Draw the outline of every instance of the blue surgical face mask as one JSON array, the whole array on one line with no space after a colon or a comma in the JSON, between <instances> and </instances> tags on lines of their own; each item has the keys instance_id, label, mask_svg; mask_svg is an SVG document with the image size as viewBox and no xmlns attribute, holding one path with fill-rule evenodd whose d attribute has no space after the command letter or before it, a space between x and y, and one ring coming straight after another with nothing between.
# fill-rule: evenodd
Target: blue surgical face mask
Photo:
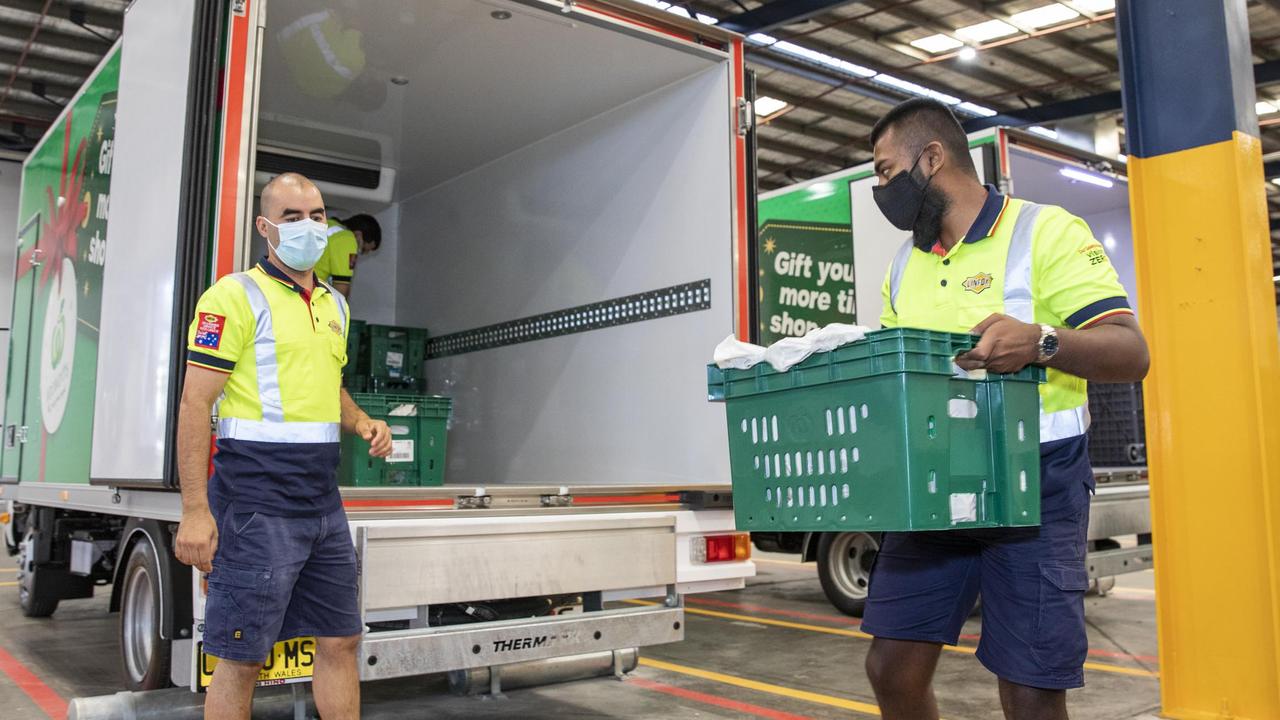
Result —
<instances>
[{"instance_id":1,"label":"blue surgical face mask","mask_svg":"<svg viewBox=\"0 0 1280 720\"><path fill-rule=\"evenodd\" d=\"M289 267L300 272L311 270L323 254L327 246L327 227L323 222L307 219L277 224L265 219L267 223L277 228L279 237L278 245L274 249L280 260Z\"/></svg>"}]
</instances>

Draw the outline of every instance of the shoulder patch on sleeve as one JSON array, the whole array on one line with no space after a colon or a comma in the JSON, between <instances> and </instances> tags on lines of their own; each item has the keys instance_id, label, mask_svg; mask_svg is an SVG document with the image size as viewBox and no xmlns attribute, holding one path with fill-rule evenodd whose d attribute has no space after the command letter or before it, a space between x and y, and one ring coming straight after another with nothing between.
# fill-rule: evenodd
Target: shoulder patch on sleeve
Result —
<instances>
[{"instance_id":1,"label":"shoulder patch on sleeve","mask_svg":"<svg viewBox=\"0 0 1280 720\"><path fill-rule=\"evenodd\" d=\"M196 346L215 350L219 348L226 320L225 316L212 313L199 313L197 327L194 342Z\"/></svg>"}]
</instances>

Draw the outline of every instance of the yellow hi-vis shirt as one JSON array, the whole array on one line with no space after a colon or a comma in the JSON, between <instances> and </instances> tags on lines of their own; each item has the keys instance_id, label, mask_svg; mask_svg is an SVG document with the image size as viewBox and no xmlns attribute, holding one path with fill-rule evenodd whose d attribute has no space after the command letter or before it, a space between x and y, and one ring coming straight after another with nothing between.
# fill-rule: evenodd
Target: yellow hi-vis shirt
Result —
<instances>
[{"instance_id":1,"label":"yellow hi-vis shirt","mask_svg":"<svg viewBox=\"0 0 1280 720\"><path fill-rule=\"evenodd\" d=\"M355 234L337 221L330 218L328 222L328 242L324 253L314 268L315 275L321 282L332 283L337 282L350 283L353 279L359 253L359 244Z\"/></svg>"},{"instance_id":2,"label":"yellow hi-vis shirt","mask_svg":"<svg viewBox=\"0 0 1280 720\"><path fill-rule=\"evenodd\" d=\"M260 512L271 515L321 515L341 507L336 481L341 413L341 373L346 361L346 336L350 326L346 299L321 282L309 293L264 258L250 271L224 276L201 296L188 335L188 364L230 374L217 408L217 452L214 458L215 472L209 483L210 503L219 510L231 503L237 512Z\"/></svg>"},{"instance_id":3,"label":"yellow hi-vis shirt","mask_svg":"<svg viewBox=\"0 0 1280 720\"><path fill-rule=\"evenodd\" d=\"M1128 299L1102 244L1097 241L1084 221L1061 208L1001 196L989 186L987 202L963 241L945 252L937 245L931 252L921 251L908 239L893 261L883 286L884 309L880 323L885 327L907 327L966 333L993 313L1003 313L1024 321L1069 328L1084 328L1111 314L1132 313ZM1089 424L1086 380L1052 368L1047 370L1047 382L1041 386L1041 443L1085 434Z\"/></svg>"}]
</instances>

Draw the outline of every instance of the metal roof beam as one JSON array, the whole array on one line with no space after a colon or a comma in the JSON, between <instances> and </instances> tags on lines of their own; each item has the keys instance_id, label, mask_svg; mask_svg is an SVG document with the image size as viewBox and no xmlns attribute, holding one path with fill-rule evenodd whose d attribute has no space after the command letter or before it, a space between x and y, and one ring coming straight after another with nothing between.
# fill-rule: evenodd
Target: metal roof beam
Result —
<instances>
[{"instance_id":1,"label":"metal roof beam","mask_svg":"<svg viewBox=\"0 0 1280 720\"><path fill-rule=\"evenodd\" d=\"M1121 92L1113 91L1065 101L1038 106L985 118L976 118L962 122L967 133L1000 125L1010 125L1017 126L1058 121L1082 116L1121 111L1122 107ZM1280 60L1254 64L1254 81L1259 87L1280 82Z\"/></svg>"},{"instance_id":2,"label":"metal roof beam","mask_svg":"<svg viewBox=\"0 0 1280 720\"><path fill-rule=\"evenodd\" d=\"M777 139L763 136L759 136L757 140L759 146L768 150L798 158L805 162L818 162L837 169L842 169L855 163L851 157L843 157L830 154L826 151L814 149Z\"/></svg>"},{"instance_id":3,"label":"metal roof beam","mask_svg":"<svg viewBox=\"0 0 1280 720\"><path fill-rule=\"evenodd\" d=\"M124 7L128 4L101 2L88 2L84 0L54 0L49 10L49 17L69 20L75 22L78 18L87 24L113 30L118 33L122 31ZM45 4L44 0L4 0L5 7L37 14L42 13Z\"/></svg>"},{"instance_id":4,"label":"metal roof beam","mask_svg":"<svg viewBox=\"0 0 1280 720\"><path fill-rule=\"evenodd\" d=\"M1072 52L1102 67L1111 72L1118 72L1118 59L1116 55L1105 52L1084 44L1076 42L1064 36L1059 32L1051 32L1034 37L1058 48ZM993 7L991 3L984 0L955 0L962 4L996 19L1002 20L1016 27L1012 20L1013 14ZM1042 28L1048 31L1052 28Z\"/></svg>"},{"instance_id":5,"label":"metal roof beam","mask_svg":"<svg viewBox=\"0 0 1280 720\"><path fill-rule=\"evenodd\" d=\"M842 5L848 4L856 0L774 0L751 10L722 18L717 26L744 34L767 31L777 27L804 20L830 11Z\"/></svg>"},{"instance_id":6,"label":"metal roof beam","mask_svg":"<svg viewBox=\"0 0 1280 720\"><path fill-rule=\"evenodd\" d=\"M991 50L1002 50L1005 56L1032 71L1053 79L1089 87L1097 87L1096 83L1066 72L1062 68L1024 53L1005 47ZM912 8L894 5L891 0L863 0L870 6L907 22L937 33L953 35L957 30L939 22L930 16Z\"/></svg>"},{"instance_id":7,"label":"metal roof beam","mask_svg":"<svg viewBox=\"0 0 1280 720\"><path fill-rule=\"evenodd\" d=\"M760 128L772 128L780 132L792 133L821 140L839 146L846 146L865 151L869 149L869 144L865 137L855 137L828 129L820 126L816 123L809 124L789 119L784 116L773 119L761 124Z\"/></svg>"},{"instance_id":8,"label":"metal roof beam","mask_svg":"<svg viewBox=\"0 0 1280 720\"><path fill-rule=\"evenodd\" d=\"M29 48L28 57L34 56L54 59L70 63L93 66L100 60L105 45L94 38L75 39L62 35L40 32ZM16 52L21 52L31 34L31 27L0 19L0 49Z\"/></svg>"},{"instance_id":9,"label":"metal roof beam","mask_svg":"<svg viewBox=\"0 0 1280 720\"><path fill-rule=\"evenodd\" d=\"M46 76L54 76L65 79L78 87L83 83L92 69L92 66L74 65L69 65L60 61L29 55L22 62L23 70ZM20 54L15 51L0 49L0 65L6 65L11 69L18 61ZM7 75L0 73L0 80L7 79Z\"/></svg>"},{"instance_id":10,"label":"metal roof beam","mask_svg":"<svg viewBox=\"0 0 1280 720\"><path fill-rule=\"evenodd\" d=\"M760 79L757 83L758 93L770 96L783 101L798 108L803 108L834 117L851 120L871 127L879 116L871 116L861 111L849 108L827 99L806 97L789 91L780 86Z\"/></svg>"}]
</instances>

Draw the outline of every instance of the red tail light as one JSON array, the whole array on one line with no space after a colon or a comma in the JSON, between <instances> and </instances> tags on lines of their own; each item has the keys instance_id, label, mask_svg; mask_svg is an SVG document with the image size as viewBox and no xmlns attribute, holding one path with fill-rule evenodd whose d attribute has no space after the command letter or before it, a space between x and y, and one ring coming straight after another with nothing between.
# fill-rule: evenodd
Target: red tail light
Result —
<instances>
[{"instance_id":1,"label":"red tail light","mask_svg":"<svg viewBox=\"0 0 1280 720\"><path fill-rule=\"evenodd\" d=\"M691 544L692 558L695 562L704 563L731 562L749 560L751 555L750 535L746 533L706 536L693 539Z\"/></svg>"}]
</instances>

